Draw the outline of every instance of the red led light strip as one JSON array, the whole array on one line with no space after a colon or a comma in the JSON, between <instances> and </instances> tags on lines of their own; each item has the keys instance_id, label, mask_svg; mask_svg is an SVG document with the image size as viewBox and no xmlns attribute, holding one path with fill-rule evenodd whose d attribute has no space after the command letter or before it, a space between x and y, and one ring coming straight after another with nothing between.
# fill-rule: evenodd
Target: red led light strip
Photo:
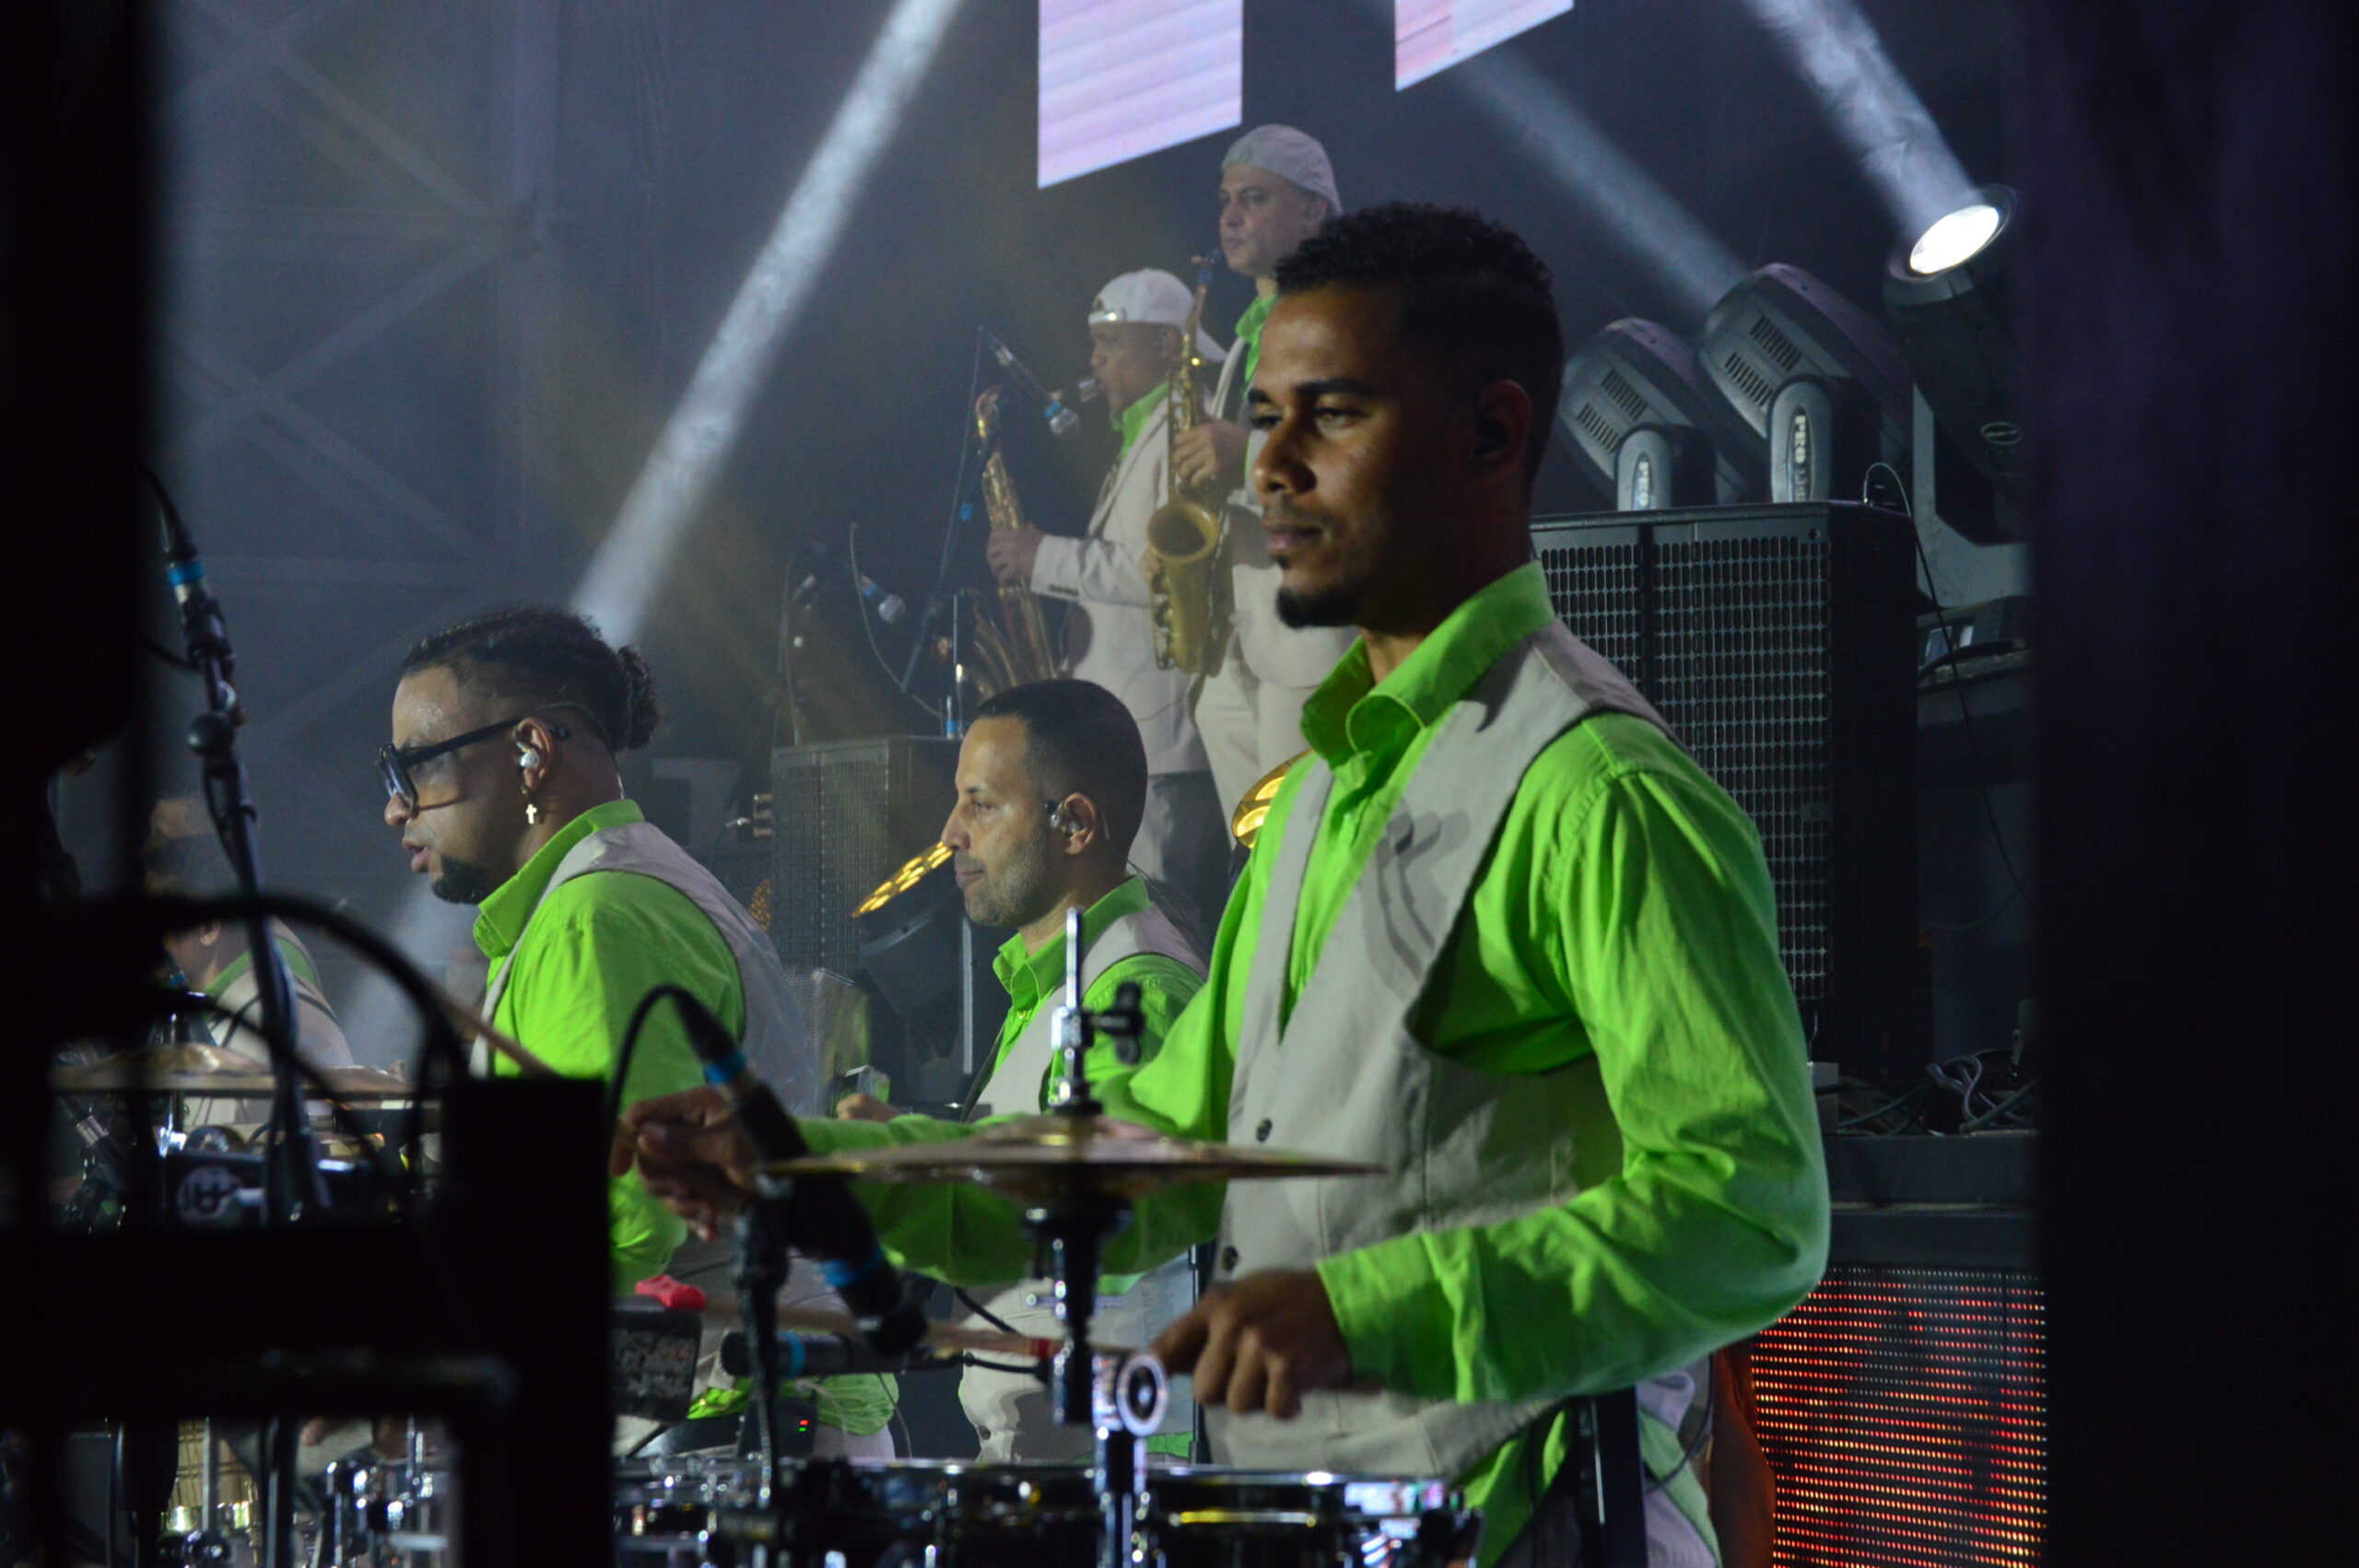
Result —
<instances>
[{"instance_id":1,"label":"red led light strip","mask_svg":"<svg viewBox=\"0 0 2359 1568\"><path fill-rule=\"evenodd\" d=\"M2044 1540L2047 1457L2044 1297L2033 1275L1838 1265L1794 1313L1757 1338L1751 1353L1759 1439L1778 1481L1775 1562L1793 1568L1923 1568L2034 1563Z\"/></svg>"}]
</instances>

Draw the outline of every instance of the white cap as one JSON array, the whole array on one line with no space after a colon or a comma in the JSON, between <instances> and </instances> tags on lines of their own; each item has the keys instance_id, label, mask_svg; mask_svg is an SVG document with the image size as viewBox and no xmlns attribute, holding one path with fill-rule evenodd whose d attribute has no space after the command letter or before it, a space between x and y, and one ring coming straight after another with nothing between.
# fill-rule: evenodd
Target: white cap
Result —
<instances>
[{"instance_id":1,"label":"white cap","mask_svg":"<svg viewBox=\"0 0 2359 1568\"><path fill-rule=\"evenodd\" d=\"M1252 129L1232 145L1223 160L1222 168L1241 164L1266 170L1326 201L1330 217L1344 211L1329 156L1320 142L1298 129L1282 124L1269 124Z\"/></svg>"},{"instance_id":2,"label":"white cap","mask_svg":"<svg viewBox=\"0 0 2359 1568\"><path fill-rule=\"evenodd\" d=\"M1087 317L1088 324L1127 323L1160 325L1184 330L1193 305L1193 293L1176 276L1165 270L1147 268L1121 275L1105 286L1092 301ZM1198 350L1207 361L1217 363L1225 359L1226 352L1199 328Z\"/></svg>"}]
</instances>

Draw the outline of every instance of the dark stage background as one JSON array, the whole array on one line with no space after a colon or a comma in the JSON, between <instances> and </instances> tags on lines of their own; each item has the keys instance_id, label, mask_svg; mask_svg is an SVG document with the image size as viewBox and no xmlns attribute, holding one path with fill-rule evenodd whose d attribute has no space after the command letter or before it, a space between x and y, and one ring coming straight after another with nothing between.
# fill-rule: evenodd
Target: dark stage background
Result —
<instances>
[{"instance_id":1,"label":"dark stage background","mask_svg":"<svg viewBox=\"0 0 2359 1568\"><path fill-rule=\"evenodd\" d=\"M164 7L158 462L207 550L241 650L269 874L393 927L429 961L465 941L463 911L431 908L408 889L369 759L383 737L394 660L412 639L487 603L569 596L874 35L883 0L752 6L701 0L517 0L458 6L189 0ZM1086 374L1085 306L1107 277L1148 263L1180 272L1212 240L1221 134L1042 192L1034 188L1036 7L977 3L963 8L867 187L719 483L674 556L641 632L672 717L632 781L657 817L704 847L770 746L777 601L798 541L841 545L855 522L865 571L917 604L930 581L958 458L978 323L991 325L1055 384ZM1593 1L1503 47L1591 119L1746 267L1775 259L1806 267L1872 311L1894 225L1806 87L1737 0ZM1522 141L1477 102L1466 67L1395 94L1387 6L1247 0L1244 123L1295 122L1325 139L1349 205L1402 196L1473 205L1520 228L1554 265L1569 342L1628 313L1694 330L1694 295L1615 244ZM2001 179L2004 6L1993 0L1873 0L1863 8L1975 179ZM928 725L872 660L846 593L830 593L802 664L811 739ZM1011 462L1036 521L1077 531L1113 444L1098 407L1069 442L1018 423ZM119 872L98 837L108 769L68 789L65 827L101 883ZM397 1050L332 956L329 979L368 1058ZM1558 450L1541 479L1543 511L1603 505ZM1245 281L1221 274L1209 316L1222 336L1250 297ZM193 691L162 692L158 753L171 758ZM879 628L897 672L903 632Z\"/></svg>"}]
</instances>

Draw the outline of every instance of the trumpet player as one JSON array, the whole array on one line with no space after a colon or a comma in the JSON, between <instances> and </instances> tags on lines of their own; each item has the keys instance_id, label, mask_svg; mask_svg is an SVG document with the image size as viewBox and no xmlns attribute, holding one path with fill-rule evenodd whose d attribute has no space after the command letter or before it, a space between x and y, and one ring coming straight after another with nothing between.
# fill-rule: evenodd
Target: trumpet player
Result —
<instances>
[{"instance_id":1,"label":"trumpet player","mask_svg":"<svg viewBox=\"0 0 2359 1568\"><path fill-rule=\"evenodd\" d=\"M1116 276L1091 301L1086 318L1091 363L1121 444L1082 538L1050 536L1033 526L992 530L986 550L998 582L1072 603L1063 635L1070 673L1112 690L1137 722L1150 769L1144 817L1132 850L1132 865L1171 895L1173 910L1207 939L1226 899L1228 852L1226 813L1190 708L1192 676L1157 664L1144 565L1148 521L1167 497L1170 386L1191 311L1192 293L1177 276L1146 268ZM1199 329L1196 348L1206 363L1219 364L1224 352Z\"/></svg>"},{"instance_id":2,"label":"trumpet player","mask_svg":"<svg viewBox=\"0 0 2359 1568\"><path fill-rule=\"evenodd\" d=\"M1226 531L1234 616L1224 656L1201 685L1192 709L1225 812L1231 811L1259 779L1305 749L1299 719L1304 703L1349 647L1349 636L1332 627L1288 627L1276 611L1278 571L1263 548L1258 500L1243 481L1258 441L1247 427L1247 396L1253 379L1262 328L1275 300L1277 266L1343 209L1332 168L1323 146L1299 129L1272 123L1255 128L1235 142L1225 157L1221 176L1219 232L1223 255L1229 269L1254 281L1256 298L1238 322L1236 344L1215 392L1211 417L1174 441L1173 462L1182 487L1228 492L1232 521Z\"/></svg>"}]
</instances>

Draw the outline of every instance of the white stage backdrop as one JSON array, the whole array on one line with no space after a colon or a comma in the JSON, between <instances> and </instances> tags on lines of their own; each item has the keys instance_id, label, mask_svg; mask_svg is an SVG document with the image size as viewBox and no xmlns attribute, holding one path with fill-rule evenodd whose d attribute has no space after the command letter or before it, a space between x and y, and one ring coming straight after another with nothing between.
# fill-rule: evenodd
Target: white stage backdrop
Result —
<instances>
[{"instance_id":1,"label":"white stage backdrop","mask_svg":"<svg viewBox=\"0 0 2359 1568\"><path fill-rule=\"evenodd\" d=\"M1242 0L1040 0L1038 182L1042 187L1238 124L1241 117Z\"/></svg>"},{"instance_id":2,"label":"white stage backdrop","mask_svg":"<svg viewBox=\"0 0 2359 1568\"><path fill-rule=\"evenodd\" d=\"M1395 0L1396 89L1405 88L1481 52L1572 9L1574 0Z\"/></svg>"}]
</instances>

